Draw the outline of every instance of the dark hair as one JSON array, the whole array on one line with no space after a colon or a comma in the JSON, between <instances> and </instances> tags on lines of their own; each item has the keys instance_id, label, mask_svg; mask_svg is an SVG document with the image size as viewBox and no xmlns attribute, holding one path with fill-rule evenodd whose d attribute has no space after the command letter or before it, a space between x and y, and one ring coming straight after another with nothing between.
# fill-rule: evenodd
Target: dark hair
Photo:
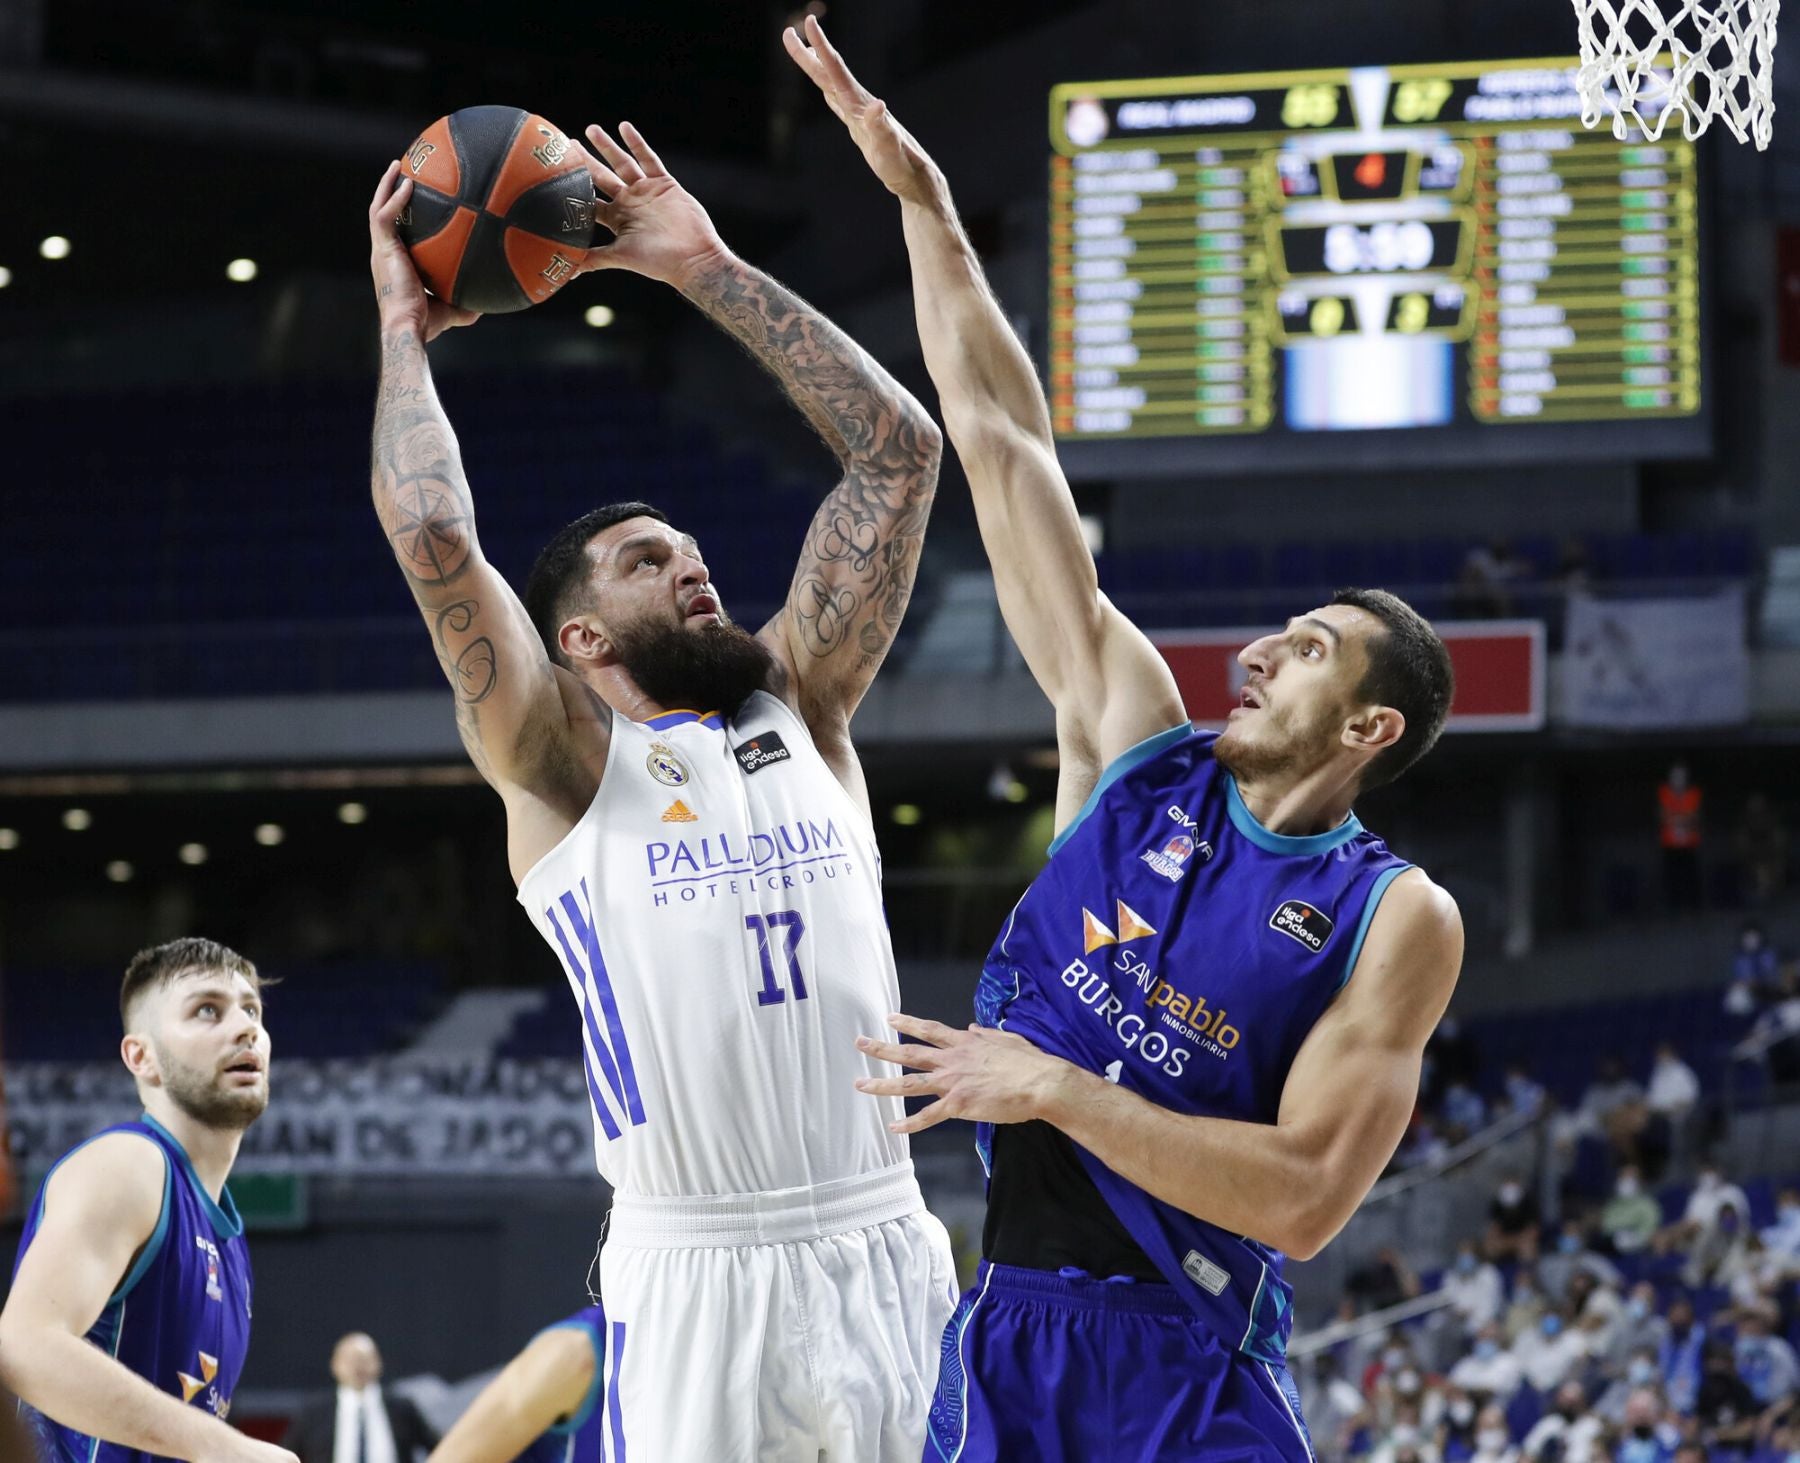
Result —
<instances>
[{"instance_id":1,"label":"dark hair","mask_svg":"<svg viewBox=\"0 0 1800 1463\"><path fill-rule=\"evenodd\" d=\"M1356 693L1359 698L1396 708L1406 720L1401 739L1377 755L1363 770L1360 788L1366 790L1394 781L1430 750L1443 729L1454 695L1454 674L1448 649L1426 620L1396 595L1382 589L1340 589L1330 602L1360 609L1380 620L1385 632L1366 641L1368 666Z\"/></svg>"},{"instance_id":2,"label":"dark hair","mask_svg":"<svg viewBox=\"0 0 1800 1463\"><path fill-rule=\"evenodd\" d=\"M573 591L585 580L588 544L596 535L618 523L634 517L647 517L668 524L665 513L644 502L628 501L592 509L558 531L538 555L525 585L524 606L553 663L566 664L558 640L560 629L574 603Z\"/></svg>"},{"instance_id":3,"label":"dark hair","mask_svg":"<svg viewBox=\"0 0 1800 1463\"><path fill-rule=\"evenodd\" d=\"M120 991L120 1009L123 1026L130 1030L132 1005L145 993L191 971L221 971L243 975L258 991L276 981L260 977L254 963L222 944L202 937L184 937L139 951L126 967Z\"/></svg>"}]
</instances>

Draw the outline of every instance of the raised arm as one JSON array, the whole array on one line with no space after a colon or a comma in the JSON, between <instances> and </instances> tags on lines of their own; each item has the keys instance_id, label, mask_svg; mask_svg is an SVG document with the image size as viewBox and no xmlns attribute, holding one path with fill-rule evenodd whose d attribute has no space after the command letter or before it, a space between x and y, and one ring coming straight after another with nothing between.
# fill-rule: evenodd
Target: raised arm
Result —
<instances>
[{"instance_id":1,"label":"raised arm","mask_svg":"<svg viewBox=\"0 0 1800 1463\"><path fill-rule=\"evenodd\" d=\"M150 1141L128 1134L112 1134L97 1139L67 1159L48 1182L40 1227L20 1265L0 1319L0 1383L63 1426L144 1453L172 1458L239 1463L297 1463L290 1452L240 1435L212 1414L159 1389L85 1339L157 1228L168 1162Z\"/></svg>"},{"instance_id":2,"label":"raised arm","mask_svg":"<svg viewBox=\"0 0 1800 1463\"><path fill-rule=\"evenodd\" d=\"M473 763L508 804L509 857L518 878L582 816L594 794L611 724L576 677L553 666L525 610L504 578L484 559L476 532L472 500L453 430L435 392L424 346L442 330L476 318L427 296L394 225L412 190L395 163L385 173L369 209L372 269L381 321L381 369L372 442L371 487L376 513L428 629L455 698L457 728Z\"/></svg>"},{"instance_id":3,"label":"raised arm","mask_svg":"<svg viewBox=\"0 0 1800 1463\"><path fill-rule=\"evenodd\" d=\"M1157 650L1101 593L1068 485L1056 458L1048 408L1030 359L1008 324L956 214L944 176L916 141L853 76L814 18L808 18L806 42L790 29L784 40L793 59L814 80L882 183L901 200L921 343L949 436L965 468L1006 622L1035 677L1056 708L1064 771L1059 786L1058 825L1072 817L1101 768L1122 750L1185 719L1172 676Z\"/></svg>"},{"instance_id":4,"label":"raised arm","mask_svg":"<svg viewBox=\"0 0 1800 1463\"><path fill-rule=\"evenodd\" d=\"M587 129L600 158L588 157L600 202L596 217L615 234L615 243L591 251L585 268L624 268L671 284L765 368L837 457L844 475L810 525L785 606L761 633L790 674L794 703L827 747L838 741L892 642L908 602L941 460L941 435L924 408L862 349L798 295L728 251L701 205L683 190L635 128L625 123L623 148L598 126Z\"/></svg>"}]
</instances>

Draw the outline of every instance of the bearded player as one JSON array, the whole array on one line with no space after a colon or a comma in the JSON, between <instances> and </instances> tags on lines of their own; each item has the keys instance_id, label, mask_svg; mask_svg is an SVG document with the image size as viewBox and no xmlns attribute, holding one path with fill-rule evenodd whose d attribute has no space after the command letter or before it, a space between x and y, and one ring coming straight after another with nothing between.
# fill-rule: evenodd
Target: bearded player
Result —
<instances>
[{"instance_id":1,"label":"bearded player","mask_svg":"<svg viewBox=\"0 0 1800 1463\"><path fill-rule=\"evenodd\" d=\"M601 1260L609 1459L916 1459L955 1283L946 1232L924 1209L894 1098L878 1108L845 1099L853 1079L879 1069L851 1043L898 1002L866 789L848 731L851 716L891 643L909 594L938 468L942 438L919 404L815 309L726 250L705 212L629 125L623 147L594 127L597 218L615 237L587 266L625 268L669 284L753 354L838 455L844 474L810 526L784 608L754 635L733 623L696 539L643 502L594 509L543 549L521 602L482 555L454 436L432 388L424 343L459 317L425 295L392 226L410 193L391 166L369 210L384 362L374 431L373 500L455 689L459 727L473 762L506 802L509 858L521 902L563 965L575 999L593 1108L598 1169L616 1190Z\"/></svg>"},{"instance_id":2,"label":"bearded player","mask_svg":"<svg viewBox=\"0 0 1800 1463\"><path fill-rule=\"evenodd\" d=\"M267 1107L269 1045L256 967L236 953L209 940L189 938L143 951L132 960L122 981L123 1057L145 1109L141 1120L108 1128L69 1153L51 1170L28 1217L0 1327L0 1380L20 1397L45 1463L147 1463L154 1457L202 1463L297 1463L291 1452L240 1434L225 1423L250 1338L251 1273L242 1224L226 1184L245 1130Z\"/></svg>"},{"instance_id":3,"label":"bearded player","mask_svg":"<svg viewBox=\"0 0 1800 1463\"><path fill-rule=\"evenodd\" d=\"M1283 1358L1292 1319L1282 1253L1311 1257L1342 1227L1394 1152L1415 1102L1422 1052L1461 967L1462 931L1453 900L1361 826L1351 807L1358 793L1394 779L1435 742L1452 697L1450 658L1428 623L1384 591L1347 591L1243 649L1244 693L1223 734L1191 731L1170 672L1152 644L1099 593L1033 368L994 301L936 166L852 76L814 21L786 42L902 207L921 339L950 437L965 465L1008 626L1056 711L1061 768L1052 858L1020 902L989 957L976 994L979 1025L961 1031L899 1015L890 1023L912 1042L861 1041L863 1052L915 1070L857 1082L863 1092L937 1099L895 1130L913 1132L953 1116L975 1120L990 1179L983 1267L948 1329L926 1456L945 1459L1132 1460L1221 1457L1302 1460L1312 1454Z\"/></svg>"}]
</instances>

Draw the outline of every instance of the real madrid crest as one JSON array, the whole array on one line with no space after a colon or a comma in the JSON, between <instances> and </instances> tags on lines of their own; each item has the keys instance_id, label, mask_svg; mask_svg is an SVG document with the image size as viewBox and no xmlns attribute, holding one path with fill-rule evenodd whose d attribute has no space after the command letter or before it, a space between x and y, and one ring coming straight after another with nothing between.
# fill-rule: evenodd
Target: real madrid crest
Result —
<instances>
[{"instance_id":1,"label":"real madrid crest","mask_svg":"<svg viewBox=\"0 0 1800 1463\"><path fill-rule=\"evenodd\" d=\"M660 742L653 742L646 763L649 772L660 782L671 787L681 787L689 781L689 772L671 748Z\"/></svg>"}]
</instances>

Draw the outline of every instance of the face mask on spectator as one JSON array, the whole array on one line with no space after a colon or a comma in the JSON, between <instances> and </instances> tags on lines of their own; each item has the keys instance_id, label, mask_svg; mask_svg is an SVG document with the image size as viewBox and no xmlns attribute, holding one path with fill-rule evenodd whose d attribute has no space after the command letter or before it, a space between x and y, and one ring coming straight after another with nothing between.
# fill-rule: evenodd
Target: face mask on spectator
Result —
<instances>
[{"instance_id":1,"label":"face mask on spectator","mask_svg":"<svg viewBox=\"0 0 1800 1463\"><path fill-rule=\"evenodd\" d=\"M1634 1295L1628 1299L1625 1308L1627 1314L1633 1321L1641 1321L1647 1318L1650 1313L1650 1304L1646 1298Z\"/></svg>"},{"instance_id":2,"label":"face mask on spectator","mask_svg":"<svg viewBox=\"0 0 1800 1463\"><path fill-rule=\"evenodd\" d=\"M1517 1183L1510 1182L1501 1185L1498 1191L1498 1198L1501 1204L1510 1207L1518 1204L1523 1197L1523 1187Z\"/></svg>"},{"instance_id":3,"label":"face mask on spectator","mask_svg":"<svg viewBox=\"0 0 1800 1463\"><path fill-rule=\"evenodd\" d=\"M1800 1219L1800 1205L1788 1201L1778 1205L1778 1217L1785 1223L1790 1223Z\"/></svg>"},{"instance_id":4,"label":"face mask on spectator","mask_svg":"<svg viewBox=\"0 0 1800 1463\"><path fill-rule=\"evenodd\" d=\"M1635 1197L1641 1190L1640 1180L1634 1175L1625 1175L1618 1179L1616 1185L1616 1194L1622 1198L1628 1198Z\"/></svg>"},{"instance_id":5,"label":"face mask on spectator","mask_svg":"<svg viewBox=\"0 0 1800 1463\"><path fill-rule=\"evenodd\" d=\"M1457 1272L1465 1275L1474 1272L1477 1267L1477 1258L1472 1252L1462 1252L1457 1255L1453 1266Z\"/></svg>"},{"instance_id":6,"label":"face mask on spectator","mask_svg":"<svg viewBox=\"0 0 1800 1463\"><path fill-rule=\"evenodd\" d=\"M1719 1216L1719 1225L1721 1232L1728 1234L1735 1234L1739 1227L1739 1217L1735 1211L1727 1210Z\"/></svg>"},{"instance_id":7,"label":"face mask on spectator","mask_svg":"<svg viewBox=\"0 0 1800 1463\"><path fill-rule=\"evenodd\" d=\"M1545 1315L1541 1320L1540 1327L1543 1335L1548 1338L1553 1338L1561 1331L1563 1323L1559 1315L1553 1313Z\"/></svg>"},{"instance_id":8,"label":"face mask on spectator","mask_svg":"<svg viewBox=\"0 0 1800 1463\"><path fill-rule=\"evenodd\" d=\"M1499 1349L1498 1342L1491 1338L1483 1338L1477 1341L1473 1349L1476 1356L1482 1359L1490 1359L1496 1355Z\"/></svg>"},{"instance_id":9,"label":"face mask on spectator","mask_svg":"<svg viewBox=\"0 0 1800 1463\"><path fill-rule=\"evenodd\" d=\"M1382 1362L1385 1369L1392 1370L1396 1369L1404 1362L1406 1354L1403 1348L1397 1347L1388 1347L1382 1354Z\"/></svg>"},{"instance_id":10,"label":"face mask on spectator","mask_svg":"<svg viewBox=\"0 0 1800 1463\"><path fill-rule=\"evenodd\" d=\"M1474 1421L1475 1409L1473 1402L1466 1398L1459 1398L1449 1404L1447 1411L1452 1424L1459 1429L1465 1429Z\"/></svg>"},{"instance_id":11,"label":"face mask on spectator","mask_svg":"<svg viewBox=\"0 0 1800 1463\"><path fill-rule=\"evenodd\" d=\"M1707 1171L1700 1173L1696 1187L1700 1193L1709 1193L1720 1186L1720 1178L1716 1172Z\"/></svg>"},{"instance_id":12,"label":"face mask on spectator","mask_svg":"<svg viewBox=\"0 0 1800 1463\"><path fill-rule=\"evenodd\" d=\"M1657 1370L1654 1362L1647 1358L1636 1358L1629 1363L1626 1375L1627 1383L1635 1388L1650 1384L1656 1379Z\"/></svg>"},{"instance_id":13,"label":"face mask on spectator","mask_svg":"<svg viewBox=\"0 0 1800 1463\"><path fill-rule=\"evenodd\" d=\"M1558 1237L1559 1251L1565 1255L1577 1253L1583 1249L1583 1243L1581 1238L1578 1234L1565 1233Z\"/></svg>"},{"instance_id":14,"label":"face mask on spectator","mask_svg":"<svg viewBox=\"0 0 1800 1463\"><path fill-rule=\"evenodd\" d=\"M1511 1438L1505 1429L1487 1428L1479 1431L1476 1436L1478 1450L1487 1453L1496 1453L1506 1450Z\"/></svg>"},{"instance_id":15,"label":"face mask on spectator","mask_svg":"<svg viewBox=\"0 0 1800 1463\"><path fill-rule=\"evenodd\" d=\"M1411 1368L1398 1372L1395 1383L1396 1389L1402 1395L1411 1396L1415 1395L1421 1390L1422 1380L1419 1373Z\"/></svg>"}]
</instances>

